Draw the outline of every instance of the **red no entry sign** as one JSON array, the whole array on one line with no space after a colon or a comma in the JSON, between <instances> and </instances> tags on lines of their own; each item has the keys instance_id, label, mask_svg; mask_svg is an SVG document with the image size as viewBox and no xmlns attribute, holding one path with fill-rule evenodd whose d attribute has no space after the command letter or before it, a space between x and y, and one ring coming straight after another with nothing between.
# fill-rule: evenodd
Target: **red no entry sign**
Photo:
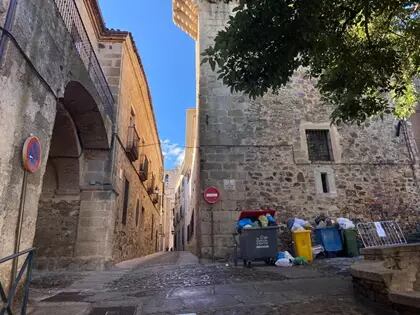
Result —
<instances>
[{"instance_id":1,"label":"red no entry sign","mask_svg":"<svg viewBox=\"0 0 420 315\"><path fill-rule=\"evenodd\" d=\"M22 155L23 161L23 166L27 171L31 173L35 173L40 168L41 162L41 154L42 154L40 141L37 137L33 136L32 136L28 138L27 138L24 144L23 149Z\"/></svg>"},{"instance_id":2,"label":"red no entry sign","mask_svg":"<svg viewBox=\"0 0 420 315\"><path fill-rule=\"evenodd\" d=\"M215 187L208 187L204 192L204 198L206 202L210 204L214 204L218 202L220 198L220 194L219 190Z\"/></svg>"}]
</instances>

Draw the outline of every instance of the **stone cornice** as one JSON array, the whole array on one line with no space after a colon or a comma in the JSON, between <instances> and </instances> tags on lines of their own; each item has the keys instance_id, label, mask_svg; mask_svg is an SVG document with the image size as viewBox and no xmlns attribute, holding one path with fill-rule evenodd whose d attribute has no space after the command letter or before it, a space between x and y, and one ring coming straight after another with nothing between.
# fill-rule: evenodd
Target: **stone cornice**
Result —
<instances>
[{"instance_id":1,"label":"stone cornice","mask_svg":"<svg viewBox=\"0 0 420 315\"><path fill-rule=\"evenodd\" d=\"M84 0L85 5L90 16L92 23L94 27L97 38L100 40L112 41L113 40L120 41L128 36L130 32L113 29L110 29L106 27L99 5L97 0Z\"/></svg>"},{"instance_id":2,"label":"stone cornice","mask_svg":"<svg viewBox=\"0 0 420 315\"><path fill-rule=\"evenodd\" d=\"M191 36L194 40L198 40L198 9L197 5L196 0L173 0L173 17L174 23Z\"/></svg>"}]
</instances>

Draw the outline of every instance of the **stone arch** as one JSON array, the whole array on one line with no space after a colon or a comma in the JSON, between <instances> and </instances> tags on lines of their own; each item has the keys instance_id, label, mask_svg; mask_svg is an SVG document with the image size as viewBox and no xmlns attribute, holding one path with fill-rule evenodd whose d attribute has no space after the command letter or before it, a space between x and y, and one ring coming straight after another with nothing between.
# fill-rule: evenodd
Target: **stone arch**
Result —
<instances>
[{"instance_id":1,"label":"stone arch","mask_svg":"<svg viewBox=\"0 0 420 315\"><path fill-rule=\"evenodd\" d=\"M68 268L73 265L80 254L80 244L85 236L92 237L79 226L83 220L84 199L82 190L93 178L95 183L100 181L97 177L104 176L104 170L98 170L98 165L105 165L109 146L106 124L94 99L88 91L79 82L71 81L66 86L64 97L60 99L56 106L56 114L46 169L43 179L43 186L38 208L38 213L34 244L38 251L37 263L39 269L55 269Z\"/></svg>"},{"instance_id":2,"label":"stone arch","mask_svg":"<svg viewBox=\"0 0 420 315\"><path fill-rule=\"evenodd\" d=\"M48 159L45 174L44 172L42 191L39 202L34 244L37 249L38 261L38 266L43 269L53 269L63 267L70 262L74 254L76 245L80 206L80 176L82 151L76 126L70 114L62 104L58 103Z\"/></svg>"},{"instance_id":3,"label":"stone arch","mask_svg":"<svg viewBox=\"0 0 420 315\"><path fill-rule=\"evenodd\" d=\"M82 84L76 81L70 81L66 86L62 103L73 119L78 133L81 145L85 149L109 149L109 143L105 120L104 120L96 102L89 92L84 87Z\"/></svg>"}]
</instances>

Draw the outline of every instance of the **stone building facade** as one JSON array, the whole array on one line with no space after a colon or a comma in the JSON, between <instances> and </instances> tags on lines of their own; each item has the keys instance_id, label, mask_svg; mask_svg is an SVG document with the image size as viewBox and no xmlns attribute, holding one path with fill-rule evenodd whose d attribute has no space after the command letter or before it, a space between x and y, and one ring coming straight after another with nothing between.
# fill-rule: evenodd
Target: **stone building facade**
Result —
<instances>
[{"instance_id":1,"label":"stone building facade","mask_svg":"<svg viewBox=\"0 0 420 315\"><path fill-rule=\"evenodd\" d=\"M175 190L178 178L179 178L179 168L173 168L175 169L165 171L164 180L164 207L162 219L163 233L163 250L174 250L174 229L175 207Z\"/></svg>"},{"instance_id":2,"label":"stone building facade","mask_svg":"<svg viewBox=\"0 0 420 315\"><path fill-rule=\"evenodd\" d=\"M160 220L163 164L147 81L134 43L129 33L105 29L96 0L27 0L23 1L3 0L0 4L0 22L7 31L0 38L0 87L2 95L0 99L0 131L2 135L0 153L0 257L11 255L16 249L15 243L20 209L24 209L20 250L36 246L38 267L50 269L67 268L100 269L119 261L152 253L158 248L157 233ZM25 177L22 165L22 146L28 135L35 135L40 139L42 147L42 161L40 170ZM10 266L5 265L0 270L2 280L8 278Z\"/></svg>"},{"instance_id":3,"label":"stone building facade","mask_svg":"<svg viewBox=\"0 0 420 315\"><path fill-rule=\"evenodd\" d=\"M197 60L198 104L200 169L199 174L198 246L203 257L226 258L232 254L232 232L240 210L247 209L273 208L278 211L278 220L283 223L290 217L299 217L311 219L322 213L333 217L344 216L357 220L368 221L386 219L396 219L407 232L419 221L418 154L414 132L410 122L397 128L397 122L391 117L366 122L363 126L332 126L329 121L331 110L327 104L323 104L311 78L307 77L303 70L297 71L286 86L276 95L269 95L252 100L241 94L232 94L207 64L201 65ZM218 31L224 27L235 6L235 2L199 0L174 0L174 22L196 40L198 57L213 42ZM216 186L221 191L221 200L215 205L208 205L201 196L205 187ZM418 124L417 113L412 124Z\"/></svg>"},{"instance_id":4,"label":"stone building facade","mask_svg":"<svg viewBox=\"0 0 420 315\"><path fill-rule=\"evenodd\" d=\"M160 250L161 236L160 224L163 207L163 160L150 91L142 63L132 36L129 32L110 30L105 27L97 1L85 0L85 7L93 24L95 35L98 40L98 54L103 68L116 102L116 145L114 154L114 186L118 193L113 249L113 261L125 260L150 254Z\"/></svg>"},{"instance_id":5,"label":"stone building facade","mask_svg":"<svg viewBox=\"0 0 420 315\"><path fill-rule=\"evenodd\" d=\"M179 171L177 182L175 188L175 246L176 250L186 250L197 253L197 239L196 235L197 218L196 213L198 198L197 192L198 180L197 140L197 110L195 109L188 109L186 113L186 118L185 155Z\"/></svg>"}]
</instances>

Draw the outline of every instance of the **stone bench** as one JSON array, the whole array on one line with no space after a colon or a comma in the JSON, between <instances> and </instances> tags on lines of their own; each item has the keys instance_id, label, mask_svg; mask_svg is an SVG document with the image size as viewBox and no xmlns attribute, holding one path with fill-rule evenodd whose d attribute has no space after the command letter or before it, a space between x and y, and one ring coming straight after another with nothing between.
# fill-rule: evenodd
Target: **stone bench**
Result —
<instances>
[{"instance_id":1,"label":"stone bench","mask_svg":"<svg viewBox=\"0 0 420 315\"><path fill-rule=\"evenodd\" d=\"M397 308L403 307L409 313L418 313L420 309L420 244L408 244L395 246L370 248L362 250L363 260L356 263L352 266L351 271L355 290L360 294L370 299L380 303L391 305Z\"/></svg>"}]
</instances>

